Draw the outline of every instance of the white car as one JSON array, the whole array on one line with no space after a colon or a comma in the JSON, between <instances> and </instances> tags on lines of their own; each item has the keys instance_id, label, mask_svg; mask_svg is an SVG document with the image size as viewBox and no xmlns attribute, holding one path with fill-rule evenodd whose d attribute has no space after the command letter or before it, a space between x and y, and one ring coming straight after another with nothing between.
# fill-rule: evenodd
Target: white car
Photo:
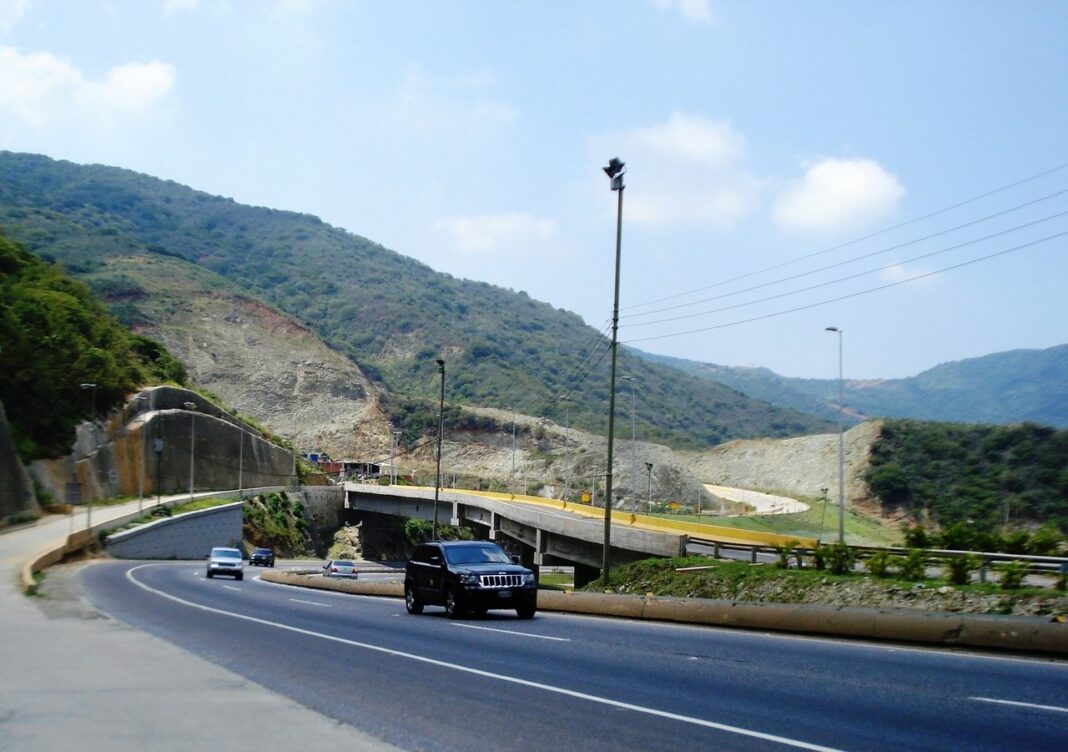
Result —
<instances>
[{"instance_id":1,"label":"white car","mask_svg":"<svg viewBox=\"0 0 1068 752\"><path fill-rule=\"evenodd\" d=\"M333 577L358 578L358 574L355 563L350 560L330 560L323 566L323 576L328 577Z\"/></svg>"},{"instance_id":2,"label":"white car","mask_svg":"<svg viewBox=\"0 0 1068 752\"><path fill-rule=\"evenodd\" d=\"M206 575L208 579L220 574L231 576L238 580L243 580L243 572L242 551L236 548L222 547L214 547L208 558Z\"/></svg>"}]
</instances>

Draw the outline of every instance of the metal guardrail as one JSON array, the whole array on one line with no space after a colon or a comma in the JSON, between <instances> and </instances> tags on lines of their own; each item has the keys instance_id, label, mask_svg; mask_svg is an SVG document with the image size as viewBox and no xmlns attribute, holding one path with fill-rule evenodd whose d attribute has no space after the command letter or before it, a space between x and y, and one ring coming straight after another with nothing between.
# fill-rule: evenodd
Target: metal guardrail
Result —
<instances>
[{"instance_id":1,"label":"metal guardrail","mask_svg":"<svg viewBox=\"0 0 1068 752\"><path fill-rule=\"evenodd\" d=\"M1028 574L1059 574L1068 572L1068 557L1047 556L938 549L917 549L924 551L930 563L937 564L946 560L970 555L976 557L980 562L980 577L982 581L986 570L995 564L1019 561L1026 563ZM714 547L713 557L718 558L721 550L745 551L750 553L750 561L755 563L760 553L778 555L780 551L779 547L755 544L743 544L707 539L691 536L689 542ZM862 560L876 553L883 552L894 555L907 556L913 549L898 547L848 546ZM811 556L815 552L813 547L796 546L792 549L798 554Z\"/></svg>"}]
</instances>

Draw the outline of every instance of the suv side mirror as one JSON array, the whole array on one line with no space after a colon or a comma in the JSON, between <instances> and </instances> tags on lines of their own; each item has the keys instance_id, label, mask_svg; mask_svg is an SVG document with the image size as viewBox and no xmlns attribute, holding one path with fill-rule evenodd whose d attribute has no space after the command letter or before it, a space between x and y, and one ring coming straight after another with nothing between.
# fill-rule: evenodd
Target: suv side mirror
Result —
<instances>
[{"instance_id":1,"label":"suv side mirror","mask_svg":"<svg viewBox=\"0 0 1068 752\"><path fill-rule=\"evenodd\" d=\"M442 562L441 556L437 555L431 555L428 560L428 563L435 566L440 566Z\"/></svg>"}]
</instances>

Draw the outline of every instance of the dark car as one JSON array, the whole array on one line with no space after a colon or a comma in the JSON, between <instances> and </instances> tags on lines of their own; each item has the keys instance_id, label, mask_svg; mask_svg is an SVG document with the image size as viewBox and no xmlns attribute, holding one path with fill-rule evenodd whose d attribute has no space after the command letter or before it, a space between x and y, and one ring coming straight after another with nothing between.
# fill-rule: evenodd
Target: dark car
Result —
<instances>
[{"instance_id":1,"label":"dark car","mask_svg":"<svg viewBox=\"0 0 1068 752\"><path fill-rule=\"evenodd\" d=\"M425 605L442 605L451 619L468 612L483 615L488 609L514 609L520 618L531 619L536 611L537 585L533 571L519 565L496 543L478 541L434 541L417 546L406 565L404 587L407 612L411 614L421 614Z\"/></svg>"},{"instance_id":2,"label":"dark car","mask_svg":"<svg viewBox=\"0 0 1068 752\"><path fill-rule=\"evenodd\" d=\"M265 566L274 567L275 563L275 558L273 550L268 548L256 548L249 557L249 562L250 566Z\"/></svg>"}]
</instances>

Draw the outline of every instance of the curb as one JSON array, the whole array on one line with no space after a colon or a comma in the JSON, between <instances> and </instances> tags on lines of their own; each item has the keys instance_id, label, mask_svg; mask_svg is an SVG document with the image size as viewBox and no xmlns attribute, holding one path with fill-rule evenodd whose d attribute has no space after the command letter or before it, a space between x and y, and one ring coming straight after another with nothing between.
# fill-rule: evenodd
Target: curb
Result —
<instances>
[{"instance_id":1,"label":"curb","mask_svg":"<svg viewBox=\"0 0 1068 752\"><path fill-rule=\"evenodd\" d=\"M537 602L538 610L693 624L959 647L980 648L1063 656L1068 654L1068 625L1037 617L931 612L901 608L876 608L803 604L760 603L566 591L538 590ZM366 582L315 577L284 571L269 571L260 576L263 580L280 584L365 595L403 597L403 585L399 582Z\"/></svg>"}]
</instances>

